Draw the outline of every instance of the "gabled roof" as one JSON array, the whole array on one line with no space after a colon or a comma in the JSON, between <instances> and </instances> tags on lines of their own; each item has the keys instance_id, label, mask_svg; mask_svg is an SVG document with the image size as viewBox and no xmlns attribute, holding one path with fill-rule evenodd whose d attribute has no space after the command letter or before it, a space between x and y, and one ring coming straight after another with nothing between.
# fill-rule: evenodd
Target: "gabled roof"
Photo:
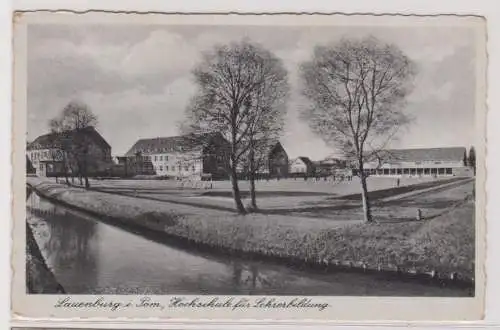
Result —
<instances>
[{"instance_id":1,"label":"gabled roof","mask_svg":"<svg viewBox=\"0 0 500 330\"><path fill-rule=\"evenodd\" d=\"M313 162L309 159L311 158L301 156L297 158L299 159L307 166L314 166Z\"/></svg>"},{"instance_id":2,"label":"gabled roof","mask_svg":"<svg viewBox=\"0 0 500 330\"><path fill-rule=\"evenodd\" d=\"M278 139L272 138L274 139L260 139L256 141L257 148L259 148L263 154L268 155L277 147L280 146L278 147L284 148L283 147Z\"/></svg>"},{"instance_id":3,"label":"gabled roof","mask_svg":"<svg viewBox=\"0 0 500 330\"><path fill-rule=\"evenodd\" d=\"M193 134L179 135L181 136L162 137L143 139L138 140L124 156L135 156L138 152L143 153L159 153L184 152L197 150L208 144L215 138L224 139L221 133L217 132L208 132L210 133Z\"/></svg>"},{"instance_id":4,"label":"gabled roof","mask_svg":"<svg viewBox=\"0 0 500 330\"><path fill-rule=\"evenodd\" d=\"M27 150L57 148L62 146L63 142L63 136L70 140L74 139L79 135L83 135L91 139L98 145L102 148L112 148L107 142L97 131L94 127L90 126L82 129L70 131L63 135L63 133L51 133L39 136L32 142L27 146Z\"/></svg>"},{"instance_id":5,"label":"gabled roof","mask_svg":"<svg viewBox=\"0 0 500 330\"><path fill-rule=\"evenodd\" d=\"M466 147L446 147L444 148L429 148L407 149L389 149L381 151L378 156L383 162L389 162L393 161L404 162L409 162L442 161L462 161L466 152ZM377 158L375 155L373 161Z\"/></svg>"}]
</instances>

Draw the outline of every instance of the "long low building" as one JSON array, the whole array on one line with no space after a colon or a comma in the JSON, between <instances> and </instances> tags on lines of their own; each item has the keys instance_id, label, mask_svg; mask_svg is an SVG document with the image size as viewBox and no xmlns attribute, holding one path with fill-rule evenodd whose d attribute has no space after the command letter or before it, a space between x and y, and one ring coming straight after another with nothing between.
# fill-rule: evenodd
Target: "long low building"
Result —
<instances>
[{"instance_id":1,"label":"long low building","mask_svg":"<svg viewBox=\"0 0 500 330\"><path fill-rule=\"evenodd\" d=\"M371 157L371 159L365 163L364 167L367 174L373 176L438 176L471 176L473 171L466 166L467 152L465 147L448 147L446 148L431 148L409 149L392 149L384 150ZM357 170L353 170L353 174L356 175Z\"/></svg>"}]
</instances>

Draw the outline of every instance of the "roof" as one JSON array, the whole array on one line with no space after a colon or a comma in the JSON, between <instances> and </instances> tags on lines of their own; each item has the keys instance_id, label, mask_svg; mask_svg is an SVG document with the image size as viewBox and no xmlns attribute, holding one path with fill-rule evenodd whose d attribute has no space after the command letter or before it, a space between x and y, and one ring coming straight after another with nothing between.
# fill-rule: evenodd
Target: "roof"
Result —
<instances>
[{"instance_id":1,"label":"roof","mask_svg":"<svg viewBox=\"0 0 500 330\"><path fill-rule=\"evenodd\" d=\"M301 156L297 158L300 159L304 164L308 166L312 166L314 165L312 161L311 162L310 158Z\"/></svg>"},{"instance_id":2,"label":"roof","mask_svg":"<svg viewBox=\"0 0 500 330\"><path fill-rule=\"evenodd\" d=\"M462 161L466 152L466 147L447 147L445 148L429 148L407 149L390 149L384 150L379 153L379 157L385 162L392 161L407 162L430 161Z\"/></svg>"},{"instance_id":3,"label":"roof","mask_svg":"<svg viewBox=\"0 0 500 330\"><path fill-rule=\"evenodd\" d=\"M27 150L40 149L48 149L62 146L62 135L58 133L49 133L38 137L32 142L27 146ZM93 126L89 126L80 130L69 131L69 138L74 139L78 134L87 136L95 142L95 143L103 148L107 148L111 149L111 147L103 137L97 131Z\"/></svg>"},{"instance_id":4,"label":"roof","mask_svg":"<svg viewBox=\"0 0 500 330\"><path fill-rule=\"evenodd\" d=\"M222 134L218 132L208 132L210 133L193 134L179 135L181 136L162 137L143 139L138 140L129 150L124 156L135 156L138 152L145 153L179 152L183 152L195 150L207 144L215 138L223 138Z\"/></svg>"},{"instance_id":5,"label":"roof","mask_svg":"<svg viewBox=\"0 0 500 330\"><path fill-rule=\"evenodd\" d=\"M263 154L268 155L275 149L278 145L282 147L281 143L280 143L279 139L260 139L255 142L257 146L257 148L259 148Z\"/></svg>"}]
</instances>

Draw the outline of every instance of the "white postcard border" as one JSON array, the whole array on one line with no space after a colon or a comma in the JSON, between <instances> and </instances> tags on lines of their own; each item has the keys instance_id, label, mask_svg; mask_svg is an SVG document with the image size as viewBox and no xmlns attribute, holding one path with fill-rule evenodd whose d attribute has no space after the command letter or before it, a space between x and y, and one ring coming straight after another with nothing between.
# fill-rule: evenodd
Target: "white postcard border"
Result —
<instances>
[{"instance_id":1,"label":"white postcard border","mask_svg":"<svg viewBox=\"0 0 500 330\"><path fill-rule=\"evenodd\" d=\"M231 311L224 309L190 309L154 310L126 309L110 312L103 310L66 310L53 307L59 297L48 295L26 295L25 290L25 185L24 159L26 122L26 28L27 24L83 24L91 22L139 24L226 24L294 24L342 24L346 25L363 24L378 24L387 25L416 24L457 24L457 17L444 16L438 17L370 16L335 15L335 21L328 15L313 16L303 15L266 15L260 16L242 15L191 15L157 15L110 14L101 13L78 14L28 13L16 15L14 22L14 61L13 162L13 212L14 216L13 231L13 257L12 306L14 318L146 318L178 320L199 320L203 319L220 320L228 319L237 320L327 320L350 321L375 320L399 320L403 321L420 320L476 320L483 319L485 279L484 269L485 249L485 186L486 170L485 166L486 82L485 25L477 23L482 19L477 17L460 18L460 24L473 24L478 27L478 55L484 61L478 61L477 74L478 79L476 104L478 140L476 149L478 161L476 217L477 221L476 278L476 296L472 298L422 298L360 297L311 297L314 301L330 303L330 307L323 311L308 309L300 313L293 309L278 310L246 309ZM108 300L122 301L139 298L133 296L104 296ZM149 296L153 299L168 305L171 296ZM77 296L65 295L80 300L94 300L96 296ZM246 297L253 300L259 297ZM219 297L222 301L228 297Z\"/></svg>"}]
</instances>

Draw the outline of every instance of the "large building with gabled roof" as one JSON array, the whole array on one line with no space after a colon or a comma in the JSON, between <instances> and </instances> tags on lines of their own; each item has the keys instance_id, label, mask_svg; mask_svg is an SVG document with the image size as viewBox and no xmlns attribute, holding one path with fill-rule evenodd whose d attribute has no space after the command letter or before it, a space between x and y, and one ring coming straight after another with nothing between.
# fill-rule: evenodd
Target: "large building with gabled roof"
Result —
<instances>
[{"instance_id":1,"label":"large building with gabled roof","mask_svg":"<svg viewBox=\"0 0 500 330\"><path fill-rule=\"evenodd\" d=\"M63 133L51 133L39 136L32 142L27 145L26 155L37 176L62 176L65 172L69 175L78 175L78 162L75 154L81 152L75 149L77 144L85 145L85 156L88 175L99 175L109 170L112 164L111 147L98 131L94 127L90 126L79 130L74 130ZM74 150L73 154L68 154L67 150Z\"/></svg>"},{"instance_id":2,"label":"large building with gabled roof","mask_svg":"<svg viewBox=\"0 0 500 330\"><path fill-rule=\"evenodd\" d=\"M125 175L151 175L181 178L194 178L209 177L215 179L227 176L227 170L229 166L228 150L229 145L226 139L218 132L208 132L210 133L190 134L176 136L139 139L127 152L123 157L118 157L118 161L124 168Z\"/></svg>"}]
</instances>

